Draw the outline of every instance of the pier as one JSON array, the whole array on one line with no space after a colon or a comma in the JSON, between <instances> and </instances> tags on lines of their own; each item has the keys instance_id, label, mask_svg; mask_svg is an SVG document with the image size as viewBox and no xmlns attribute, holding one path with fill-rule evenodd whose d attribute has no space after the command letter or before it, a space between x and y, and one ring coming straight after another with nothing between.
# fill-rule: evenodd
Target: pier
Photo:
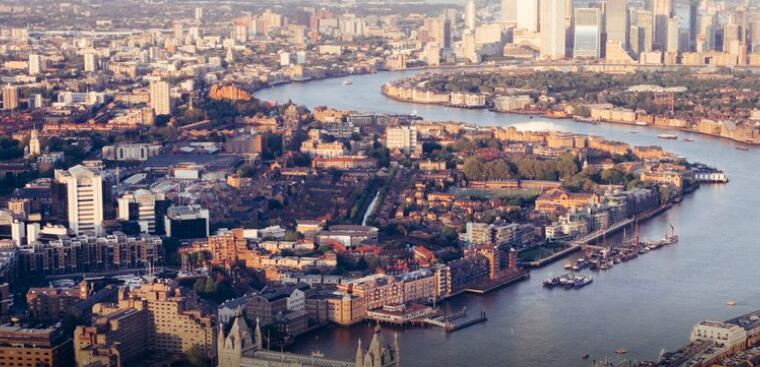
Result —
<instances>
[{"instance_id":1,"label":"pier","mask_svg":"<svg viewBox=\"0 0 760 367\"><path fill-rule=\"evenodd\" d=\"M487 321L487 317L485 312L480 312L478 316L474 318L457 322L456 320L466 317L466 309L463 308L463 310L450 315L435 317L437 318L428 318L421 320L425 324L442 328L445 332L450 333L459 330Z\"/></svg>"}]
</instances>

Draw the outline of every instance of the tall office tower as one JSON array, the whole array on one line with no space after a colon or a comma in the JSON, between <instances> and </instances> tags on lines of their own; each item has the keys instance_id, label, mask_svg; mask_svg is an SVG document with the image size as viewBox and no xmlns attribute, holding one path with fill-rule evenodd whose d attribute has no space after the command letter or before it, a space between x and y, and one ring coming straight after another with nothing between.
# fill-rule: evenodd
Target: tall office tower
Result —
<instances>
[{"instance_id":1,"label":"tall office tower","mask_svg":"<svg viewBox=\"0 0 760 367\"><path fill-rule=\"evenodd\" d=\"M715 32L717 28L716 19L715 15L708 13L699 17L696 47L696 52L707 52L715 50Z\"/></svg>"},{"instance_id":2,"label":"tall office tower","mask_svg":"<svg viewBox=\"0 0 760 367\"><path fill-rule=\"evenodd\" d=\"M94 73L98 71L97 58L95 54L91 53L88 53L84 55L84 71L87 73Z\"/></svg>"},{"instance_id":3,"label":"tall office tower","mask_svg":"<svg viewBox=\"0 0 760 367\"><path fill-rule=\"evenodd\" d=\"M466 29L474 31L476 24L476 8L474 0L469 0L465 6L465 23Z\"/></svg>"},{"instance_id":4,"label":"tall office tower","mask_svg":"<svg viewBox=\"0 0 760 367\"><path fill-rule=\"evenodd\" d=\"M696 43L698 31L698 19L699 15L698 13L699 1L695 0L690 0L689 5L689 43L690 49L694 50L696 47Z\"/></svg>"},{"instance_id":5,"label":"tall office tower","mask_svg":"<svg viewBox=\"0 0 760 367\"><path fill-rule=\"evenodd\" d=\"M648 52L652 51L654 43L654 16L652 11L641 10L637 11L636 18L637 18L636 23L639 29L639 43L642 48L639 52Z\"/></svg>"},{"instance_id":6,"label":"tall office tower","mask_svg":"<svg viewBox=\"0 0 760 367\"><path fill-rule=\"evenodd\" d=\"M204 9L201 7L196 7L195 10L195 20L199 22L200 22L203 20L204 14Z\"/></svg>"},{"instance_id":7,"label":"tall office tower","mask_svg":"<svg viewBox=\"0 0 760 367\"><path fill-rule=\"evenodd\" d=\"M162 219L157 216L157 201L163 200L163 196L154 194L151 190L140 189L133 192L124 193L118 200L118 219L126 221L135 221L139 224L141 233L155 233L157 220Z\"/></svg>"},{"instance_id":8,"label":"tall office tower","mask_svg":"<svg viewBox=\"0 0 760 367\"><path fill-rule=\"evenodd\" d=\"M598 8L575 8L574 41L573 58L597 58L601 57L601 10Z\"/></svg>"},{"instance_id":9,"label":"tall office tower","mask_svg":"<svg viewBox=\"0 0 760 367\"><path fill-rule=\"evenodd\" d=\"M760 19L755 19L750 25L750 39L751 51L754 53L760 53Z\"/></svg>"},{"instance_id":10,"label":"tall office tower","mask_svg":"<svg viewBox=\"0 0 760 367\"><path fill-rule=\"evenodd\" d=\"M517 0L517 28L530 32L539 32L539 0Z\"/></svg>"},{"instance_id":11,"label":"tall office tower","mask_svg":"<svg viewBox=\"0 0 760 367\"><path fill-rule=\"evenodd\" d=\"M29 75L37 75L41 73L42 67L42 59L41 55L37 54L30 54L28 60L28 69Z\"/></svg>"},{"instance_id":12,"label":"tall office tower","mask_svg":"<svg viewBox=\"0 0 760 367\"><path fill-rule=\"evenodd\" d=\"M518 0L501 0L501 21L515 23L517 22L517 6Z\"/></svg>"},{"instance_id":13,"label":"tall office tower","mask_svg":"<svg viewBox=\"0 0 760 367\"><path fill-rule=\"evenodd\" d=\"M622 45L623 49L629 49L629 44L628 33L630 28L628 16L627 0L610 0L607 2L606 15L606 24L607 42L614 42Z\"/></svg>"},{"instance_id":14,"label":"tall office tower","mask_svg":"<svg viewBox=\"0 0 760 367\"><path fill-rule=\"evenodd\" d=\"M654 41L653 39L654 48L661 50L665 50L668 38L668 22L674 15L675 10L674 5L674 0L653 0L653 12L654 20L653 27Z\"/></svg>"},{"instance_id":15,"label":"tall office tower","mask_svg":"<svg viewBox=\"0 0 760 367\"><path fill-rule=\"evenodd\" d=\"M565 9L566 5L565 0L541 0L540 24L541 36L541 57L548 59L560 59L565 57L566 51Z\"/></svg>"},{"instance_id":16,"label":"tall office tower","mask_svg":"<svg viewBox=\"0 0 760 367\"><path fill-rule=\"evenodd\" d=\"M480 63L480 56L477 51L477 47L475 39L475 32L467 30L463 33L462 37L462 41L463 57L471 63Z\"/></svg>"},{"instance_id":17,"label":"tall office tower","mask_svg":"<svg viewBox=\"0 0 760 367\"><path fill-rule=\"evenodd\" d=\"M174 38L178 40L182 40L184 37L184 31L183 24L178 22L173 23L173 28Z\"/></svg>"},{"instance_id":18,"label":"tall office tower","mask_svg":"<svg viewBox=\"0 0 760 367\"><path fill-rule=\"evenodd\" d=\"M740 26L735 23L731 22L725 25L723 31L723 52L729 53L733 55L739 55L739 48L741 44L740 31Z\"/></svg>"},{"instance_id":19,"label":"tall office tower","mask_svg":"<svg viewBox=\"0 0 760 367\"><path fill-rule=\"evenodd\" d=\"M668 52L677 52L680 50L679 43L679 21L675 18L669 18L667 25L667 37L665 45L665 50Z\"/></svg>"},{"instance_id":20,"label":"tall office tower","mask_svg":"<svg viewBox=\"0 0 760 367\"><path fill-rule=\"evenodd\" d=\"M9 84L2 88L3 102L3 110L14 110L18 108L18 98L19 100L18 92L18 88Z\"/></svg>"},{"instance_id":21,"label":"tall office tower","mask_svg":"<svg viewBox=\"0 0 760 367\"><path fill-rule=\"evenodd\" d=\"M445 48L446 49L450 49L451 47L452 35L452 22L444 17L443 23L443 27L442 42L441 47Z\"/></svg>"},{"instance_id":22,"label":"tall office tower","mask_svg":"<svg viewBox=\"0 0 760 367\"><path fill-rule=\"evenodd\" d=\"M169 83L165 81L156 81L151 83L150 88L150 100L151 106L154 110L156 116L165 115L171 115L171 104Z\"/></svg>"},{"instance_id":23,"label":"tall office tower","mask_svg":"<svg viewBox=\"0 0 760 367\"><path fill-rule=\"evenodd\" d=\"M84 232L93 231L97 233L101 233L104 216L104 191L105 191L103 178L98 170L85 167L80 164L67 170L56 170L54 176L56 184L65 198L59 197L65 204L65 215L69 226L74 232L79 234Z\"/></svg>"}]
</instances>

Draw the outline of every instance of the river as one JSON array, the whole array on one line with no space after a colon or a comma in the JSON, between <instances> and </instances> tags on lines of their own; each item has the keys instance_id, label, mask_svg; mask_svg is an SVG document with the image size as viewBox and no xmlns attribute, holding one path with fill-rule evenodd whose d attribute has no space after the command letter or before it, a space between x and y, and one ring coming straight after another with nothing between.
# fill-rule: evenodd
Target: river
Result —
<instances>
[{"instance_id":1,"label":"river","mask_svg":"<svg viewBox=\"0 0 760 367\"><path fill-rule=\"evenodd\" d=\"M286 85L257 92L257 98L284 103L290 100L309 107L322 106L376 113L416 113L430 121L461 121L487 126L516 126L522 129L550 129L602 136L636 145L658 145L690 160L709 164L724 170L732 181L726 185L705 185L667 212L640 225L642 239L657 239L662 237L669 222L673 224L681 238L679 243L596 274L593 285L577 291L549 290L540 287L544 279L562 272L563 261L533 271L529 280L484 296L461 296L447 302L446 306L455 309L466 305L471 312L486 311L489 321L447 335L438 328L385 329L399 334L402 364L408 366L588 366L592 362L580 359L587 353L595 360L608 356L614 359L656 359L662 348L673 350L687 343L692 326L702 319L723 320L760 308L760 294L757 283L760 255L760 226L758 222L760 207L760 175L754 170L760 168L758 150L740 151L729 141L682 132L675 133L682 139L673 141L659 140L656 136L663 132L656 129L609 124L592 125L565 120L530 119L524 116L500 114L487 111L409 104L388 99L381 95L380 88L384 82L409 76L413 72L388 72L353 77L353 85L343 86L340 79ZM354 360L356 339L368 340L371 328L367 323L348 328L329 328L302 337L294 348L294 352L307 353L319 350L328 357ZM627 349L629 354L616 357L614 350L620 347ZM737 300L736 307L724 306L727 299ZM692 143L682 141L686 135L694 139Z\"/></svg>"}]
</instances>

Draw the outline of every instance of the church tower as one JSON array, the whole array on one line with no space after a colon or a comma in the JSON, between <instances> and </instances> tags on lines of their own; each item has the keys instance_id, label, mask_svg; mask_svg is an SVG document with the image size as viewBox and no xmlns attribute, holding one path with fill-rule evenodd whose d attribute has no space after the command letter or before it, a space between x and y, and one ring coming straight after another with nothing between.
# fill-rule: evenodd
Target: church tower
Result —
<instances>
[{"instance_id":1,"label":"church tower","mask_svg":"<svg viewBox=\"0 0 760 367\"><path fill-rule=\"evenodd\" d=\"M29 149L29 154L31 157L35 157L40 155L41 153L41 145L38 134L39 134L37 129L33 129L30 134Z\"/></svg>"},{"instance_id":2,"label":"church tower","mask_svg":"<svg viewBox=\"0 0 760 367\"><path fill-rule=\"evenodd\" d=\"M375 329L373 336L366 352L362 357L361 341L359 341L356 359L356 367L400 367L399 350L397 335L394 341L394 345L386 344L384 338L382 331L379 325Z\"/></svg>"},{"instance_id":3,"label":"church tower","mask_svg":"<svg viewBox=\"0 0 760 367\"><path fill-rule=\"evenodd\" d=\"M244 352L255 347L250 329L242 315L238 313L229 332L225 335L223 326L221 323L217 341L218 349L218 367L239 367L241 364L241 358Z\"/></svg>"}]
</instances>

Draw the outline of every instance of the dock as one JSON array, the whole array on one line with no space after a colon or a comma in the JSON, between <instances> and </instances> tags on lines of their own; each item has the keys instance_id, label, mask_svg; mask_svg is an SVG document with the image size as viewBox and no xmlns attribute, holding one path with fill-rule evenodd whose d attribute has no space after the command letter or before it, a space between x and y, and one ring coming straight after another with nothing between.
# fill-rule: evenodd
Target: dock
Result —
<instances>
[{"instance_id":1,"label":"dock","mask_svg":"<svg viewBox=\"0 0 760 367\"><path fill-rule=\"evenodd\" d=\"M454 314L446 316L441 316L434 318L427 318L421 321L428 325L442 328L445 332L450 333L459 330L487 321L487 317L485 312L480 312L478 316L474 318L461 321L454 321L465 317L466 315L465 308L463 310Z\"/></svg>"}]
</instances>

